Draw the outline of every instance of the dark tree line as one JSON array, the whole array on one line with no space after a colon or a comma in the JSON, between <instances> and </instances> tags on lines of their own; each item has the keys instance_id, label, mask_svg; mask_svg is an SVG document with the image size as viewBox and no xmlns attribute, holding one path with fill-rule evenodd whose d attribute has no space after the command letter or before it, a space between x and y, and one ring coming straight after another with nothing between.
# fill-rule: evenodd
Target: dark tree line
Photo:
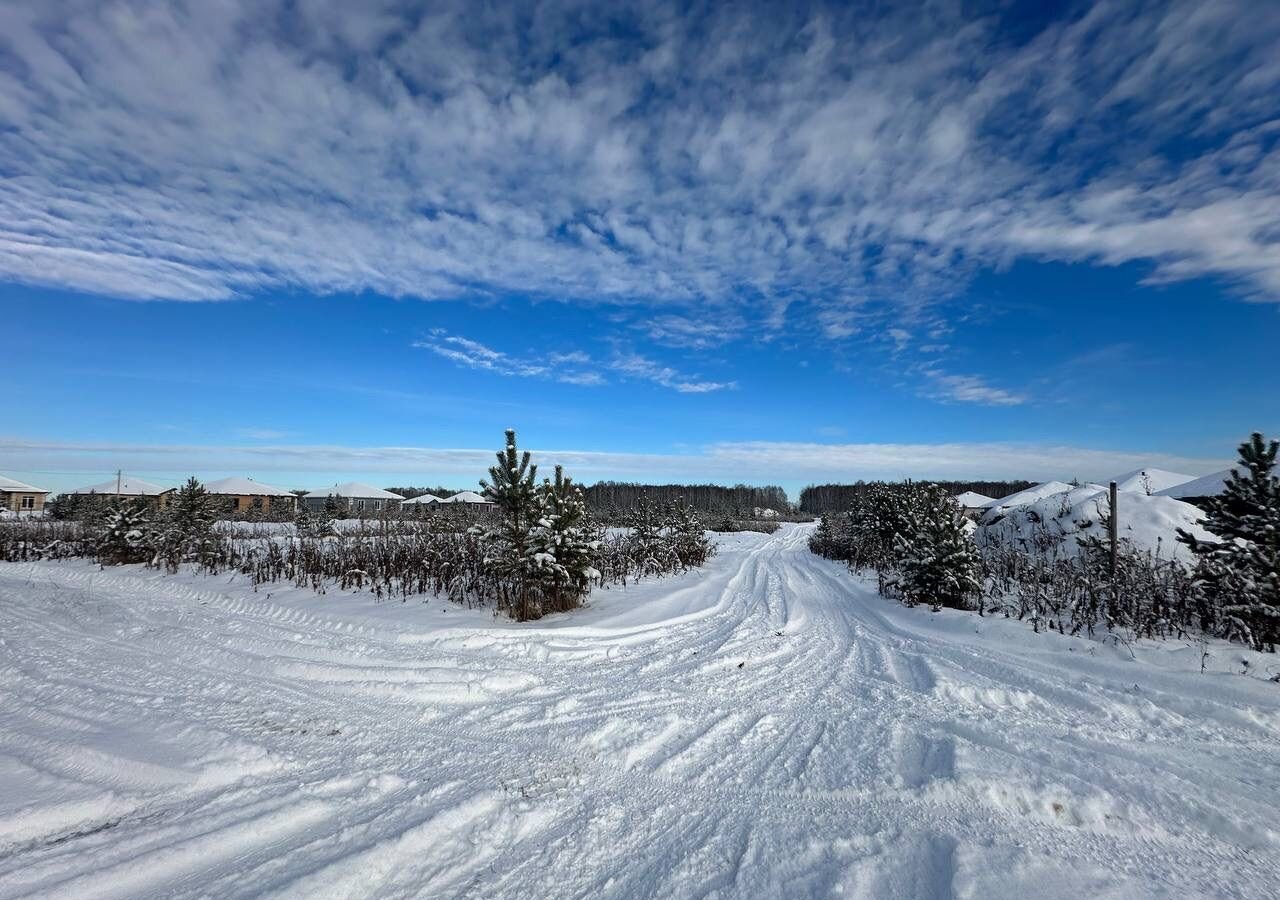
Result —
<instances>
[{"instance_id":1,"label":"dark tree line","mask_svg":"<svg viewBox=\"0 0 1280 900\"><path fill-rule=\"evenodd\" d=\"M742 518L752 518L756 507L772 509L781 514L788 514L792 508L785 491L779 486L750 486L741 484L730 487L711 484L674 484L656 485L603 481L583 489L588 508L597 519L612 522L638 506L644 498L653 503L663 505L682 501L701 513L712 516L732 516Z\"/></svg>"},{"instance_id":2,"label":"dark tree line","mask_svg":"<svg viewBox=\"0 0 1280 900\"><path fill-rule=\"evenodd\" d=\"M828 484L807 486L801 491L799 505L800 512L818 515L830 512L838 512L850 509L860 497L884 482L860 481L850 484ZM996 481L990 480L974 480L970 481L927 481L952 497L969 490L997 499L1033 486L1034 482L1019 480Z\"/></svg>"}]
</instances>

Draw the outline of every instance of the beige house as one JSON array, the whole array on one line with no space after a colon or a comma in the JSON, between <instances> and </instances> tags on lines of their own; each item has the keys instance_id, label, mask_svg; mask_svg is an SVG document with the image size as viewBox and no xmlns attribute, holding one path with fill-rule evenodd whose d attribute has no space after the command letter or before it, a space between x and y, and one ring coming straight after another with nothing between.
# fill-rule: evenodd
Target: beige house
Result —
<instances>
[{"instance_id":1,"label":"beige house","mask_svg":"<svg viewBox=\"0 0 1280 900\"><path fill-rule=\"evenodd\" d=\"M0 475L0 510L5 510L17 514L37 514L43 511L46 496L49 492L22 482Z\"/></svg>"},{"instance_id":2,"label":"beige house","mask_svg":"<svg viewBox=\"0 0 1280 900\"><path fill-rule=\"evenodd\" d=\"M242 512L258 508L264 512L276 511L292 513L296 511L297 497L289 490L260 483L246 477L231 477L207 483L203 485L208 493L227 501L231 512Z\"/></svg>"},{"instance_id":3,"label":"beige house","mask_svg":"<svg viewBox=\"0 0 1280 900\"><path fill-rule=\"evenodd\" d=\"M131 476L123 475L109 481L68 492L72 496L84 496L93 495L113 499L117 497L126 500L143 500L161 507L167 506L174 489L160 486Z\"/></svg>"}]
</instances>

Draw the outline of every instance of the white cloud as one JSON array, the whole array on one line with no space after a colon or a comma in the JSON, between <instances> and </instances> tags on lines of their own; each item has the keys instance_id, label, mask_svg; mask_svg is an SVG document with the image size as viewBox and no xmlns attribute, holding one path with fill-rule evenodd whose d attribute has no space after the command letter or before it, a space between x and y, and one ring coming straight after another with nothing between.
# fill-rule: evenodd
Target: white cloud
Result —
<instances>
[{"instance_id":1,"label":"white cloud","mask_svg":"<svg viewBox=\"0 0 1280 900\"><path fill-rule=\"evenodd\" d=\"M582 386L600 386L608 383L599 372L583 368L592 364L591 357L579 351L548 355L545 360L535 358L517 357L489 347L477 341L435 329L428 340L414 341L410 346L427 350L461 366L489 371L502 375L553 379L563 383Z\"/></svg>"},{"instance_id":2,"label":"white cloud","mask_svg":"<svg viewBox=\"0 0 1280 900\"><path fill-rule=\"evenodd\" d=\"M501 375L549 378L568 384L586 386L600 386L608 383L590 355L582 351L555 352L540 356L517 357L494 349L474 340L451 334L441 329L433 329L430 339L415 341L411 346L427 350L462 366L494 372ZM649 382L683 393L707 393L736 387L736 383L701 380L631 351L617 350L606 366L610 370L627 378Z\"/></svg>"},{"instance_id":3,"label":"white cloud","mask_svg":"<svg viewBox=\"0 0 1280 900\"><path fill-rule=\"evenodd\" d=\"M289 436L288 432L273 429L257 428L241 428L236 431L237 436L248 439L255 440L278 440Z\"/></svg>"},{"instance_id":4,"label":"white cloud","mask_svg":"<svg viewBox=\"0 0 1280 900\"><path fill-rule=\"evenodd\" d=\"M631 378L647 381L672 389L680 393L701 394L736 388L736 382L731 381L723 382L703 380L682 373L675 369L633 352L627 351L618 351L610 363L610 367L615 371Z\"/></svg>"},{"instance_id":5,"label":"white cloud","mask_svg":"<svg viewBox=\"0 0 1280 900\"><path fill-rule=\"evenodd\" d=\"M425 349L453 362L466 367L485 370L508 376L541 377L551 374L548 366L538 362L517 358L491 348L477 341L460 336L448 334L438 329L433 331L430 339L411 342L412 347Z\"/></svg>"},{"instance_id":6,"label":"white cloud","mask_svg":"<svg viewBox=\"0 0 1280 900\"><path fill-rule=\"evenodd\" d=\"M715 443L685 453L626 453L565 449L534 449L534 456L541 465L562 464L581 481L615 478L767 483L817 481L847 482L861 478L962 478L1099 479L1147 465L1199 475L1226 467L1230 460L1192 458L1165 453L1000 442L925 444L820 443L755 441ZM413 447L359 447L324 445L222 446L73 443L0 439L0 469L13 472L41 472L46 485L65 490L120 467L139 475L178 480L190 473L235 472L290 473L289 483L308 487L324 481L315 473L367 477L382 473L458 479L480 477L492 460L493 449L452 449ZM75 472L59 478L54 471Z\"/></svg>"},{"instance_id":7,"label":"white cloud","mask_svg":"<svg viewBox=\"0 0 1280 900\"><path fill-rule=\"evenodd\" d=\"M969 21L960 2L932 3L928 17L883 5L877 19L858 10L721 5L699 13L661 2L637 11L565 1L541 5L536 18L458 1L428 7L264 0L179 4L50 0L0 6L0 277L144 299L212 300L283 286L318 292L369 290L428 299L509 292L657 307L648 331L662 342L704 348L730 332L777 329L793 318L841 339L868 325L908 322L962 286L969 272L1020 258L1149 264L1154 280L1219 275L1260 300L1280 300L1280 159L1274 103L1280 84L1280 6L1245 0L1097 3L1019 43L999 31L998 16ZM458 344L450 349L472 361L484 358Z\"/></svg>"},{"instance_id":8,"label":"white cloud","mask_svg":"<svg viewBox=\"0 0 1280 900\"><path fill-rule=\"evenodd\" d=\"M926 394L939 400L969 403L991 406L1013 406L1025 403L1027 398L1023 395L990 385L981 377L974 375L951 374L932 368L923 370L928 379L930 386Z\"/></svg>"}]
</instances>

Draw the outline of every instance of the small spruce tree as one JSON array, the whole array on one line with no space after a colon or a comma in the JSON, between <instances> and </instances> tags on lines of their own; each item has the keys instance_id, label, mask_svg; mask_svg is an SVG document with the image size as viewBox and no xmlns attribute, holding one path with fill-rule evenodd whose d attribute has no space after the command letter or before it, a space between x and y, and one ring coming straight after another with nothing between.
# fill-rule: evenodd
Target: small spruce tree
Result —
<instances>
[{"instance_id":1,"label":"small spruce tree","mask_svg":"<svg viewBox=\"0 0 1280 900\"><path fill-rule=\"evenodd\" d=\"M1280 441L1265 441L1259 432L1239 446L1240 465L1228 478L1221 494L1208 500L1203 524L1218 540L1202 540L1180 528L1177 539L1188 546L1197 559L1195 583L1208 599L1221 607L1224 622L1222 628L1227 637L1245 640L1256 649L1274 652L1280 637L1280 479L1275 470Z\"/></svg>"},{"instance_id":2,"label":"small spruce tree","mask_svg":"<svg viewBox=\"0 0 1280 900\"><path fill-rule=\"evenodd\" d=\"M196 477L191 477L182 487L175 491L167 507L156 516L153 565L164 562L171 571L176 571L178 564L184 561L192 561L205 565L213 564L219 554L219 544L214 529L219 509L219 499L209 494Z\"/></svg>"},{"instance_id":3,"label":"small spruce tree","mask_svg":"<svg viewBox=\"0 0 1280 900\"><path fill-rule=\"evenodd\" d=\"M484 566L501 582L499 602L518 620L536 618L540 613L533 588L538 574L532 551L531 535L541 513L535 486L537 465L531 465L531 456L526 450L522 455L517 449L515 429L506 429L506 447L497 453L497 464L489 468L489 479L480 481L483 495L494 504L498 515L495 522L480 532L484 548Z\"/></svg>"},{"instance_id":4,"label":"small spruce tree","mask_svg":"<svg viewBox=\"0 0 1280 900\"><path fill-rule=\"evenodd\" d=\"M105 565L116 565L146 561L151 556L150 537L150 522L147 508L143 504L125 500L118 504L114 504L106 514L96 547L99 562Z\"/></svg>"},{"instance_id":5,"label":"small spruce tree","mask_svg":"<svg viewBox=\"0 0 1280 900\"><path fill-rule=\"evenodd\" d=\"M530 535L530 549L546 611L561 611L577 607L590 588L591 581L600 576L594 565L599 540L587 521L585 501L580 490L564 472L561 466L556 466L554 480L544 480L537 493L538 519Z\"/></svg>"},{"instance_id":6,"label":"small spruce tree","mask_svg":"<svg viewBox=\"0 0 1280 900\"><path fill-rule=\"evenodd\" d=\"M898 537L899 571L897 586L904 600L911 605L926 602L937 607L967 609L975 598L979 597L982 589L980 560L976 546L964 528L962 513L953 501L940 490L930 489L915 512L909 531Z\"/></svg>"},{"instance_id":7,"label":"small spruce tree","mask_svg":"<svg viewBox=\"0 0 1280 900\"><path fill-rule=\"evenodd\" d=\"M667 544L663 534L665 523L665 519L659 506L649 499L648 494L642 494L638 499L626 518L626 524L631 530L634 559L642 575L654 574L667 570L670 561Z\"/></svg>"},{"instance_id":8,"label":"small spruce tree","mask_svg":"<svg viewBox=\"0 0 1280 900\"><path fill-rule=\"evenodd\" d=\"M714 548L706 533L706 529L697 510L685 502L683 498L679 498L671 507L668 531L674 545L674 551L681 565L686 568L701 566L711 555Z\"/></svg>"},{"instance_id":9,"label":"small spruce tree","mask_svg":"<svg viewBox=\"0 0 1280 900\"><path fill-rule=\"evenodd\" d=\"M331 521L341 518L346 518L349 512L347 502L343 497L330 494L327 497L323 509L324 515Z\"/></svg>"}]
</instances>

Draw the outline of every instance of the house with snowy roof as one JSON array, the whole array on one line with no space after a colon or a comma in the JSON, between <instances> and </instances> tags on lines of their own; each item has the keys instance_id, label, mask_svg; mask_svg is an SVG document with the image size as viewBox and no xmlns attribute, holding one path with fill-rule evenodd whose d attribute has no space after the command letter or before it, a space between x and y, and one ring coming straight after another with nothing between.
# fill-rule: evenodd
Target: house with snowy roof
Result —
<instances>
[{"instance_id":1,"label":"house with snowy roof","mask_svg":"<svg viewBox=\"0 0 1280 900\"><path fill-rule=\"evenodd\" d=\"M70 496L81 497L94 495L105 497L139 501L162 507L167 505L168 501L175 489L171 487L165 487L131 476L120 474L115 478L93 485L67 492Z\"/></svg>"},{"instance_id":2,"label":"house with snowy roof","mask_svg":"<svg viewBox=\"0 0 1280 900\"><path fill-rule=\"evenodd\" d=\"M403 501L400 507L423 506L433 505L443 502L442 498L429 493L427 493Z\"/></svg>"},{"instance_id":3,"label":"house with snowy roof","mask_svg":"<svg viewBox=\"0 0 1280 900\"><path fill-rule=\"evenodd\" d=\"M482 495L473 491L462 491L448 498L442 499L441 503L458 503L488 506L493 506L493 503Z\"/></svg>"},{"instance_id":4,"label":"house with snowy roof","mask_svg":"<svg viewBox=\"0 0 1280 900\"><path fill-rule=\"evenodd\" d=\"M247 477L235 476L206 483L204 487L208 493L223 500L230 512L235 513L256 509L265 512L271 511L292 513L296 511L297 497L293 492L286 489L261 483Z\"/></svg>"},{"instance_id":5,"label":"house with snowy roof","mask_svg":"<svg viewBox=\"0 0 1280 900\"><path fill-rule=\"evenodd\" d=\"M0 510L19 515L27 515L40 514L43 510L44 504L48 491L5 476L0 475Z\"/></svg>"},{"instance_id":6,"label":"house with snowy roof","mask_svg":"<svg viewBox=\"0 0 1280 900\"><path fill-rule=\"evenodd\" d=\"M307 510L322 511L331 497L343 505L351 513L356 515L380 512L384 510L398 507L405 498L395 493L357 482L350 482L342 484L336 484L329 488L309 492L302 497Z\"/></svg>"}]
</instances>

